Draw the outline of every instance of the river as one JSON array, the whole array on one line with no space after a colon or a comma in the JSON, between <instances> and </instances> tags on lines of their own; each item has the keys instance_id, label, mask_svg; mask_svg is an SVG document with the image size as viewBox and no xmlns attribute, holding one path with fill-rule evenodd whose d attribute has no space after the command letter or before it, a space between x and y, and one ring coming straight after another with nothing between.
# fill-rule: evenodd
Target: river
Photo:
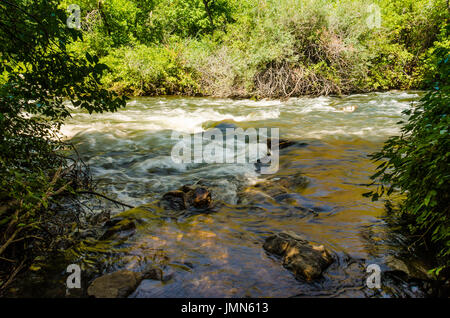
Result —
<instances>
[{"instance_id":1,"label":"river","mask_svg":"<svg viewBox=\"0 0 450 318\"><path fill-rule=\"evenodd\" d=\"M111 269L126 268L134 269L150 259L164 262L164 269L172 279L164 282L145 279L130 297L271 297L316 296L387 297L424 295L419 287L411 283L385 282L382 290L371 290L364 286L364 266L377 263L385 270L386 256L395 252L400 248L388 240L389 230L383 220L384 206L383 201L373 202L361 195L371 189L367 184L375 166L368 158L369 154L379 149L388 137L399 133L398 121L403 117L402 112L418 100L423 93L415 91L395 91L378 93L359 94L342 97L292 98L285 100L238 100L209 98L153 97L131 98L126 108L114 113L92 114L74 111L71 118L62 128L62 133L73 142L89 165L102 191L123 202L135 206L151 203L160 198L162 194L198 180L208 180L220 185L221 198L227 203L210 213L168 215L149 209L151 216L127 245L128 253L116 264L111 265ZM225 120L232 121L242 128L278 127L282 138L303 142L301 146L291 147L281 150L279 176L301 172L308 180L308 187L300 189L289 201L255 205L240 204L235 181L250 185L261 179L253 164L192 164L174 163L170 155L176 141L171 139L172 130L195 134L203 131L213 123ZM338 259L319 280L311 283L299 281L274 258L263 251L262 244L268 235L287 230L299 233L309 240L323 244L336 253ZM312 215L296 213L295 206L311 208L318 213ZM113 214L120 213L123 209L112 206Z\"/></svg>"}]
</instances>

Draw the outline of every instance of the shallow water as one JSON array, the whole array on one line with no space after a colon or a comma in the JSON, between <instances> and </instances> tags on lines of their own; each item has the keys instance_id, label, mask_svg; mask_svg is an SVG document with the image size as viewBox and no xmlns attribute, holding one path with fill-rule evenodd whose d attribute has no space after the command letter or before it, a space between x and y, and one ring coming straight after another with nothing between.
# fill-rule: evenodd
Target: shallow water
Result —
<instances>
[{"instance_id":1,"label":"shallow water","mask_svg":"<svg viewBox=\"0 0 450 318\"><path fill-rule=\"evenodd\" d=\"M364 267L373 262L383 267L385 257L400 247L391 244L386 238L390 233L381 217L384 212L383 202L373 202L361 195L371 189L367 184L375 166L366 156L379 149L385 139L400 132L396 124L403 116L401 112L419 100L422 92L402 91L353 95L345 97L291 98L286 101L272 100L257 101L204 98L179 98L175 97L133 98L126 108L114 113L95 115L74 111L72 118L61 131L76 144L79 151L90 165L95 177L100 180L100 189L121 201L136 206L153 202L166 192L199 180L208 180L220 186L220 197L226 204L212 212L187 215L169 215L149 207L149 218L127 245L128 252L115 267L136 269L155 258L164 259L164 269L172 278L165 283L145 279L131 297L280 297L303 296L387 296L421 295L416 286L406 285L399 289L388 284L381 290L371 290L364 286ZM232 119L241 128L275 127L280 129L280 137L303 142L307 145L285 148L280 153L280 176L302 172L309 182L308 187L299 190L286 201L256 204L239 204L239 187L253 184L264 177L257 173L253 164L175 164L169 155L176 141L171 139L172 130L194 134L202 132L213 122ZM268 235L288 229L299 233L309 240L323 244L336 253L337 262L329 268L321 279L312 283L298 281L281 264L280 260L267 254L261 246ZM318 214L308 215L298 212L297 206L312 208ZM344 111L347 106L357 106L353 112ZM113 214L123 210L113 207Z\"/></svg>"}]
</instances>

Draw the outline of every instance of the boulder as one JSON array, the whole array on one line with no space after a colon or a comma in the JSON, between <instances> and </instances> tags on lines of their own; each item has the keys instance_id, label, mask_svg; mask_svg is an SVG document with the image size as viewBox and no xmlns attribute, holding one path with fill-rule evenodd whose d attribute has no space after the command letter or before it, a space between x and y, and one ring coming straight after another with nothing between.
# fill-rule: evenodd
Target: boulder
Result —
<instances>
[{"instance_id":1,"label":"boulder","mask_svg":"<svg viewBox=\"0 0 450 318\"><path fill-rule=\"evenodd\" d=\"M207 209L211 204L211 194L209 190L203 187L197 187L197 188L189 190L187 193L188 204L198 209Z\"/></svg>"},{"instance_id":2,"label":"boulder","mask_svg":"<svg viewBox=\"0 0 450 318\"><path fill-rule=\"evenodd\" d=\"M185 192L178 190L174 190L176 191L171 191L164 194L161 199L160 201L160 205L166 209L174 210L181 211L179 210L184 210L187 208L186 203L186 196Z\"/></svg>"},{"instance_id":3,"label":"boulder","mask_svg":"<svg viewBox=\"0 0 450 318\"><path fill-rule=\"evenodd\" d=\"M298 173L293 175L281 176L276 175L268 178L257 183L244 189L241 194L240 199L241 203L260 202L262 201L273 200L277 201L278 197L289 194L296 193L302 190L308 185L308 180L302 174Z\"/></svg>"},{"instance_id":4,"label":"boulder","mask_svg":"<svg viewBox=\"0 0 450 318\"><path fill-rule=\"evenodd\" d=\"M263 246L266 251L282 257L284 267L292 271L297 279L303 279L310 281L320 276L325 269L334 262L334 258L330 252L322 245L315 245L303 239L296 234L291 232L283 232L267 238Z\"/></svg>"},{"instance_id":5,"label":"boulder","mask_svg":"<svg viewBox=\"0 0 450 318\"><path fill-rule=\"evenodd\" d=\"M229 175L225 178L217 178L199 179L195 185L205 187L211 192L211 199L215 205L221 202L229 204L237 204L238 198L238 193L241 188L246 181L246 179L240 176Z\"/></svg>"},{"instance_id":6,"label":"boulder","mask_svg":"<svg viewBox=\"0 0 450 318\"><path fill-rule=\"evenodd\" d=\"M178 190L168 192L163 195L160 201L160 205L166 209L174 210L179 211L185 210L191 208L202 210L209 209L212 205L211 192L205 187L198 186L198 187L189 186L185 185Z\"/></svg>"},{"instance_id":7,"label":"boulder","mask_svg":"<svg viewBox=\"0 0 450 318\"><path fill-rule=\"evenodd\" d=\"M95 279L88 288L87 292L89 296L97 298L122 298L126 297L132 293L137 287L144 277L141 273L131 271L127 270L119 270L119 271L104 275Z\"/></svg>"},{"instance_id":8,"label":"boulder","mask_svg":"<svg viewBox=\"0 0 450 318\"><path fill-rule=\"evenodd\" d=\"M161 268L160 268L151 264L146 266L142 272L136 272L128 270L121 270L101 276L95 279L88 288L88 295L97 298L121 298L129 296L138 286L143 279L149 279L153 280L166 281L172 278L173 274L166 275Z\"/></svg>"}]
</instances>

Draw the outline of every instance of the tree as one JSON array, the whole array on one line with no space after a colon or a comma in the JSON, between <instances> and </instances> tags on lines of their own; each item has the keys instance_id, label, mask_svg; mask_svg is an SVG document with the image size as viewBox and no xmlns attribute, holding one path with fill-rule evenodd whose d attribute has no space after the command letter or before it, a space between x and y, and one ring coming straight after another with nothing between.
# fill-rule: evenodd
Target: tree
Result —
<instances>
[{"instance_id":1,"label":"tree","mask_svg":"<svg viewBox=\"0 0 450 318\"><path fill-rule=\"evenodd\" d=\"M412 245L424 246L437 255L438 265L434 270L437 275L443 268L450 268L450 152L450 118L449 114L450 96L450 56L448 48L443 47L435 50L434 54L439 58L436 75L433 87L414 109L405 111L410 116L407 123L402 126L402 135L392 137L387 141L381 151L372 155L373 160L381 162L376 172L371 178L380 185L377 190L364 194L377 200L384 195L388 196L394 193L400 193L405 197L400 203L399 209L394 209L395 215L413 239Z\"/></svg>"},{"instance_id":2,"label":"tree","mask_svg":"<svg viewBox=\"0 0 450 318\"><path fill-rule=\"evenodd\" d=\"M214 0L203 0L204 7L211 25L211 29L214 30L214 24L211 11L210 5L213 4L214 4Z\"/></svg>"},{"instance_id":3,"label":"tree","mask_svg":"<svg viewBox=\"0 0 450 318\"><path fill-rule=\"evenodd\" d=\"M97 57L86 53L84 58L71 56L66 47L69 43L81 38L81 32L66 25L67 11L58 8L59 2L54 0L1 0L0 5L0 57L1 61L0 72L0 248L0 291L6 287L25 264L25 260L32 261L32 256L37 250L38 242L51 240L56 238L37 234L43 229L45 220L51 219L51 206L55 198L77 186L76 177L71 171L65 158L60 155L60 150L66 147L65 143L58 139L57 133L60 126L70 114L67 100L75 107L85 109L90 113L95 112L114 111L126 104L126 98L118 96L99 87L99 80L106 66L100 63ZM7 281L2 278L8 273L12 273Z\"/></svg>"}]
</instances>

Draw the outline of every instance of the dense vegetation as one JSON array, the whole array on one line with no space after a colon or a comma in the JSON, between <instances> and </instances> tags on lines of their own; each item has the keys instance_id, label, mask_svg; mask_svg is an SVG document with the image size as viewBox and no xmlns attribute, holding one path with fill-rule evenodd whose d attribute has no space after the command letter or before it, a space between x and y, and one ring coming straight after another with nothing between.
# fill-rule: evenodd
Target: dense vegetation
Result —
<instances>
[{"instance_id":1,"label":"dense vegetation","mask_svg":"<svg viewBox=\"0 0 450 318\"><path fill-rule=\"evenodd\" d=\"M433 74L433 50L439 46L449 47L448 40L440 35L447 22L448 12L446 0L276 0L114 0L108 1L84 0L78 2L81 8L84 39L70 48L82 56L87 51L98 56L111 70L103 79L103 85L118 92L136 95L169 94L201 94L219 96L287 97L305 94L340 94L374 90L426 88L426 82ZM67 0L60 6L65 8L72 2Z\"/></svg>"},{"instance_id":2,"label":"dense vegetation","mask_svg":"<svg viewBox=\"0 0 450 318\"><path fill-rule=\"evenodd\" d=\"M73 195L77 189L89 186L89 176L77 160L67 161L62 151L70 146L58 140L57 132L63 120L70 115L65 98L69 98L75 107L80 107L92 112L113 111L125 104L125 100L99 87L99 79L106 66L98 62L98 58L90 55L75 57L68 52L67 45L81 37L81 32L66 27L66 12L57 8L58 2L45 0L15 1L0 1L0 40L1 44L0 129L0 292L8 286L21 269L33 263L35 257L42 257L46 251L61 248L61 238L73 229L74 224L56 214L62 210L75 222L77 215L70 215L70 208L62 206L61 198Z\"/></svg>"},{"instance_id":3,"label":"dense vegetation","mask_svg":"<svg viewBox=\"0 0 450 318\"><path fill-rule=\"evenodd\" d=\"M408 122L403 126L401 135L389 138L381 151L373 155L373 159L382 162L378 167L378 171L371 177L382 184L377 191L371 194L374 199L397 192L404 194L405 198L397 208L393 209L393 215L396 222L400 222L407 230L413 239L413 244L425 247L438 257L438 266L434 269L437 276L444 269L450 269L450 137L450 119L449 115L450 105L450 52L446 49L437 49L435 58L440 58L437 67L437 72L433 87L422 100L420 105L405 113L410 116Z\"/></svg>"}]
</instances>

